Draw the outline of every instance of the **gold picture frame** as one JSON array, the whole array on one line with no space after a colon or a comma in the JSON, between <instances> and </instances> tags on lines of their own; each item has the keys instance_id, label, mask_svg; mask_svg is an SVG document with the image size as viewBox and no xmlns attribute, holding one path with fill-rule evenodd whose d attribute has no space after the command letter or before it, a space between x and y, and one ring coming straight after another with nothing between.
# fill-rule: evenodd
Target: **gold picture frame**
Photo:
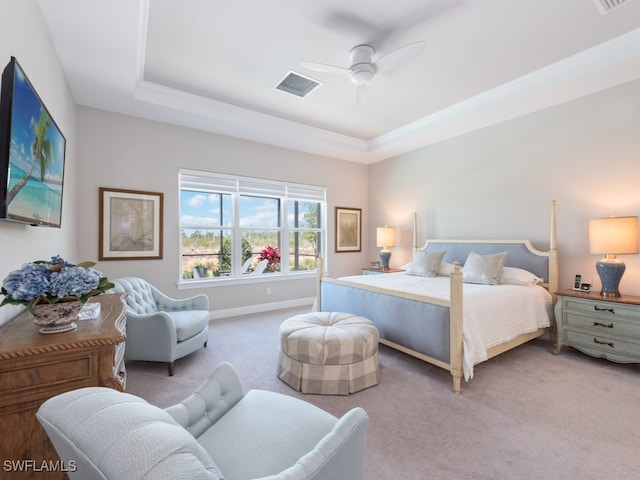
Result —
<instances>
[{"instance_id":1,"label":"gold picture frame","mask_svg":"<svg viewBox=\"0 0 640 480\"><path fill-rule=\"evenodd\" d=\"M358 208L335 207L335 253L348 252L361 252L361 234L362 210Z\"/></svg>"},{"instance_id":2,"label":"gold picture frame","mask_svg":"<svg viewBox=\"0 0 640 480\"><path fill-rule=\"evenodd\" d=\"M138 260L163 259L163 193L99 187L99 260Z\"/></svg>"}]
</instances>

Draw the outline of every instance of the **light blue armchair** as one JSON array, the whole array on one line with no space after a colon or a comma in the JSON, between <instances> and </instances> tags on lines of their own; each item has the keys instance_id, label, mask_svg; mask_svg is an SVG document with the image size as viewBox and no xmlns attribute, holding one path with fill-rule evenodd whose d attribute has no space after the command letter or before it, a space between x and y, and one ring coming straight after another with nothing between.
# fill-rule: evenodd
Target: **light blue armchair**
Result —
<instances>
[{"instance_id":1,"label":"light blue armchair","mask_svg":"<svg viewBox=\"0 0 640 480\"><path fill-rule=\"evenodd\" d=\"M112 291L126 293L127 336L125 347L125 360L135 360L167 362L169 376L174 374L175 361L207 345L210 315L208 297L203 294L184 299L174 299L167 296L143 279L136 277L123 277L112 280L115 286Z\"/></svg>"},{"instance_id":2,"label":"light blue armchair","mask_svg":"<svg viewBox=\"0 0 640 480\"><path fill-rule=\"evenodd\" d=\"M190 396L182 402L164 410L149 404L139 397L102 387L89 387L61 394L46 401L36 414L69 472L70 479L133 480L143 479L166 480L186 479L239 480L363 480L368 415L361 407L355 407L339 419L303 400L277 393L260 390L251 390L245 394L234 369L224 362L217 367L208 379Z\"/></svg>"}]
</instances>

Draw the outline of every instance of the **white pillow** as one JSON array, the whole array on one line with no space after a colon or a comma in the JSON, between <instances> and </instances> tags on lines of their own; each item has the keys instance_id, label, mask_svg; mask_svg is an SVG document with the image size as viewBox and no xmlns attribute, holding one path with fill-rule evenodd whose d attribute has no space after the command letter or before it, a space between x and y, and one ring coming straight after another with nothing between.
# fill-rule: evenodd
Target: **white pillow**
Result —
<instances>
[{"instance_id":1,"label":"white pillow","mask_svg":"<svg viewBox=\"0 0 640 480\"><path fill-rule=\"evenodd\" d=\"M482 255L472 251L468 255L463 268L463 282L468 283L475 283L480 284L495 285L499 284L503 271L504 262L507 256L507 252L502 252L494 254Z\"/></svg>"},{"instance_id":2,"label":"white pillow","mask_svg":"<svg viewBox=\"0 0 640 480\"><path fill-rule=\"evenodd\" d=\"M413 261L409 265L406 271L407 274L412 275L429 277L433 277L437 276L441 263L446 251L426 252L419 250L414 253Z\"/></svg>"},{"instance_id":3,"label":"white pillow","mask_svg":"<svg viewBox=\"0 0 640 480\"><path fill-rule=\"evenodd\" d=\"M545 281L543 279L524 269L513 267L508 267L504 266L500 284L525 285L531 286L541 284Z\"/></svg>"},{"instance_id":4,"label":"white pillow","mask_svg":"<svg viewBox=\"0 0 640 480\"><path fill-rule=\"evenodd\" d=\"M438 276L450 276L454 269L454 267L453 263L443 262L441 262L438 273Z\"/></svg>"}]
</instances>

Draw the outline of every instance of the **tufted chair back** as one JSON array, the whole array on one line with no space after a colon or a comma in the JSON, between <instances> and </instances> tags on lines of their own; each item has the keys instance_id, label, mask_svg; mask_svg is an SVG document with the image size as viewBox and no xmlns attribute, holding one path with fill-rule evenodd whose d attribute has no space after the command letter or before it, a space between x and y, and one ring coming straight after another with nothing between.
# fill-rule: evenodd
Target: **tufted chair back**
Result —
<instances>
[{"instance_id":1,"label":"tufted chair back","mask_svg":"<svg viewBox=\"0 0 640 480\"><path fill-rule=\"evenodd\" d=\"M111 291L117 293L125 293L127 316L127 336L124 356L126 360L134 360L167 362L169 375L173 375L175 361L193 352L207 344L210 317L209 300L204 293L187 298L177 299L169 297L145 280L137 277L120 277L112 280L114 287Z\"/></svg>"},{"instance_id":2,"label":"tufted chair back","mask_svg":"<svg viewBox=\"0 0 640 480\"><path fill-rule=\"evenodd\" d=\"M126 479L136 480L185 478L203 480L219 480L223 477L211 456L196 440L166 412L138 397L103 387L88 387L67 392L63 402L59 399L48 402L39 409L37 416L61 457L73 467L68 474L71 479L87 480Z\"/></svg>"},{"instance_id":3,"label":"tufted chair back","mask_svg":"<svg viewBox=\"0 0 640 480\"><path fill-rule=\"evenodd\" d=\"M123 277L114 280L115 288L112 290L118 293L127 293L125 300L128 310L137 314L151 314L157 312L158 310L154 292L155 288L143 279L136 277Z\"/></svg>"}]
</instances>

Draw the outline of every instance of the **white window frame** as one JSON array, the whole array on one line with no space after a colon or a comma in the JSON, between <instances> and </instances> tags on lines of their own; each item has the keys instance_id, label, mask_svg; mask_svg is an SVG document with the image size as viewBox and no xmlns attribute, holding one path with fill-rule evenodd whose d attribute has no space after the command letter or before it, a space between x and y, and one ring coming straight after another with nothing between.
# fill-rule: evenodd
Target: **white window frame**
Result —
<instances>
[{"instance_id":1,"label":"white window frame","mask_svg":"<svg viewBox=\"0 0 640 480\"><path fill-rule=\"evenodd\" d=\"M178 287L183 288L201 287L205 283L222 283L227 284L260 282L313 276L317 276L317 269L293 271L289 271L289 237L291 232L317 232L319 237L318 260L326 258L327 240L327 222L326 187L248 177L185 169L179 169L178 207L179 211L179 258ZM232 236L232 267L230 275L204 279L183 279L182 263L183 257L182 230L187 229L199 229L204 228L230 232ZM244 275L240 273L242 258L237 252L242 252L242 233L248 230L262 230L279 232L281 255L284 259L281 263L281 271L260 275ZM232 225L220 225L204 226L183 223L181 194L183 190L231 195L232 207ZM280 200L280 225L275 227L249 227L240 225L240 212L239 205L241 196L251 196L269 198L276 198ZM306 201L320 204L320 224L318 228L290 228L288 224L288 201ZM319 268L325 268L323 263Z\"/></svg>"}]
</instances>

